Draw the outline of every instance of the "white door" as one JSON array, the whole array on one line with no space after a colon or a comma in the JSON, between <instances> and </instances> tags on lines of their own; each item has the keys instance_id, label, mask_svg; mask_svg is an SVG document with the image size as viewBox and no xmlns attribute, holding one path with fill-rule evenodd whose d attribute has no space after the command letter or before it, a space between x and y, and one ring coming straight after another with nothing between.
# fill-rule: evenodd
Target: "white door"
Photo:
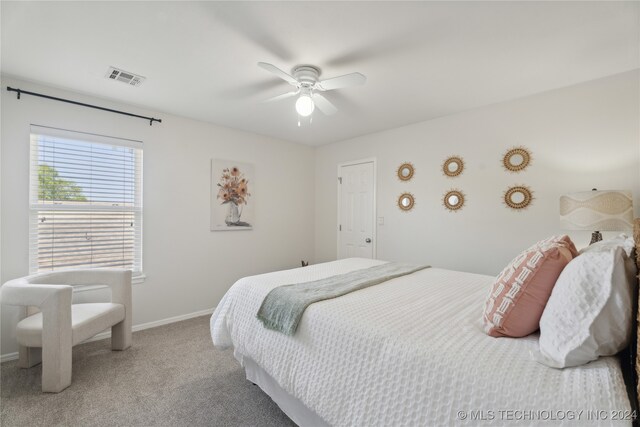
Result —
<instances>
[{"instance_id":1,"label":"white door","mask_svg":"<svg viewBox=\"0 0 640 427\"><path fill-rule=\"evenodd\" d=\"M352 257L375 258L375 232L374 228L375 208L375 184L374 161L363 162L363 163L344 165L339 167L339 202L338 255L339 259Z\"/></svg>"}]
</instances>

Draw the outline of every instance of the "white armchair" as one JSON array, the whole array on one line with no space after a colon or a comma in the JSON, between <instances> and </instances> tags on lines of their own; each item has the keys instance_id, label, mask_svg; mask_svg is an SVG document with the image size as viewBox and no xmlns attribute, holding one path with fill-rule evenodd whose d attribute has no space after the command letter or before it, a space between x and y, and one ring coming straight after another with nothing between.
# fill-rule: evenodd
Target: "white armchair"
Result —
<instances>
[{"instance_id":1,"label":"white armchair","mask_svg":"<svg viewBox=\"0 0 640 427\"><path fill-rule=\"evenodd\" d=\"M19 321L16 327L16 337L19 344L19 367L29 368L42 362L42 392L60 392L71 384L72 372L72 347L104 330L111 328L111 346L113 350L125 350L131 345L132 327L132 307L131 272L126 270L102 269L76 270L38 274L9 281L0 288L0 300L2 304L26 306L26 317ZM72 304L72 287L81 285L108 285L111 289L111 303L96 303Z\"/></svg>"}]
</instances>

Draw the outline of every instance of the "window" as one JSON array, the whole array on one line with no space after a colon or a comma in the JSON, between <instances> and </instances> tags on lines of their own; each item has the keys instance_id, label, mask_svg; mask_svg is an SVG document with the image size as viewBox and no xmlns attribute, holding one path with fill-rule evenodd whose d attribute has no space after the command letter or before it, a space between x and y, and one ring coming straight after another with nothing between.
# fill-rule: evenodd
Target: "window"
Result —
<instances>
[{"instance_id":1,"label":"window","mask_svg":"<svg viewBox=\"0 0 640 427\"><path fill-rule=\"evenodd\" d=\"M134 141L31 125L30 206L30 273L69 269L114 267L130 269L136 277L142 273L142 142Z\"/></svg>"}]
</instances>

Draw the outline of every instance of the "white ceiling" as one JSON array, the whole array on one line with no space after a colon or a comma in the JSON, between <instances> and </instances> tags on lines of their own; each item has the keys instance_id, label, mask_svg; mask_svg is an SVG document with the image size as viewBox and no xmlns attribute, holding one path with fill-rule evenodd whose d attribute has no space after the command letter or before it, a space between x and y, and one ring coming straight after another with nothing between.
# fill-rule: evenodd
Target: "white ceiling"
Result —
<instances>
[{"instance_id":1,"label":"white ceiling","mask_svg":"<svg viewBox=\"0 0 640 427\"><path fill-rule=\"evenodd\" d=\"M310 145L329 143L639 68L639 2L163 2L1 2L1 71L5 74L170 113ZM274 104L260 104L259 100L288 91L290 86L256 66L257 61L270 62L288 72L296 64L310 63L321 67L324 79L356 71L368 76L366 85L325 93L340 111L329 118L315 111L312 124L298 128L293 98ZM146 83L136 88L103 78L110 64L147 77Z\"/></svg>"}]
</instances>

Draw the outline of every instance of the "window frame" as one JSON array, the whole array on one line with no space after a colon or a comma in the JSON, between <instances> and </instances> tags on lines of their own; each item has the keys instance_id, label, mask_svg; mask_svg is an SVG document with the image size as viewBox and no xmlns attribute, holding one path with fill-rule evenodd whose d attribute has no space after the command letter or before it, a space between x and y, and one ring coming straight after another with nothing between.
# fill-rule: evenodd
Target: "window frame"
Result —
<instances>
[{"instance_id":1,"label":"window frame","mask_svg":"<svg viewBox=\"0 0 640 427\"><path fill-rule=\"evenodd\" d=\"M29 154L30 152L29 173L29 274L68 270L68 268L60 268L42 269L39 265L39 217L41 212L45 211L49 212L53 211L68 212L78 211L87 212L113 212L132 213L134 224L133 236L132 283L142 283L146 278L143 268L143 153L144 145L142 141L114 137L84 132L73 131L51 127L32 124L30 131ZM126 147L134 149L133 156L133 203L129 206L116 205L115 203L111 206L81 202L75 203L63 203L59 201L42 202L39 198L39 187L40 145L43 137L45 138L69 140L92 144L100 144L109 146ZM81 266L76 268L104 268L99 266Z\"/></svg>"}]
</instances>

